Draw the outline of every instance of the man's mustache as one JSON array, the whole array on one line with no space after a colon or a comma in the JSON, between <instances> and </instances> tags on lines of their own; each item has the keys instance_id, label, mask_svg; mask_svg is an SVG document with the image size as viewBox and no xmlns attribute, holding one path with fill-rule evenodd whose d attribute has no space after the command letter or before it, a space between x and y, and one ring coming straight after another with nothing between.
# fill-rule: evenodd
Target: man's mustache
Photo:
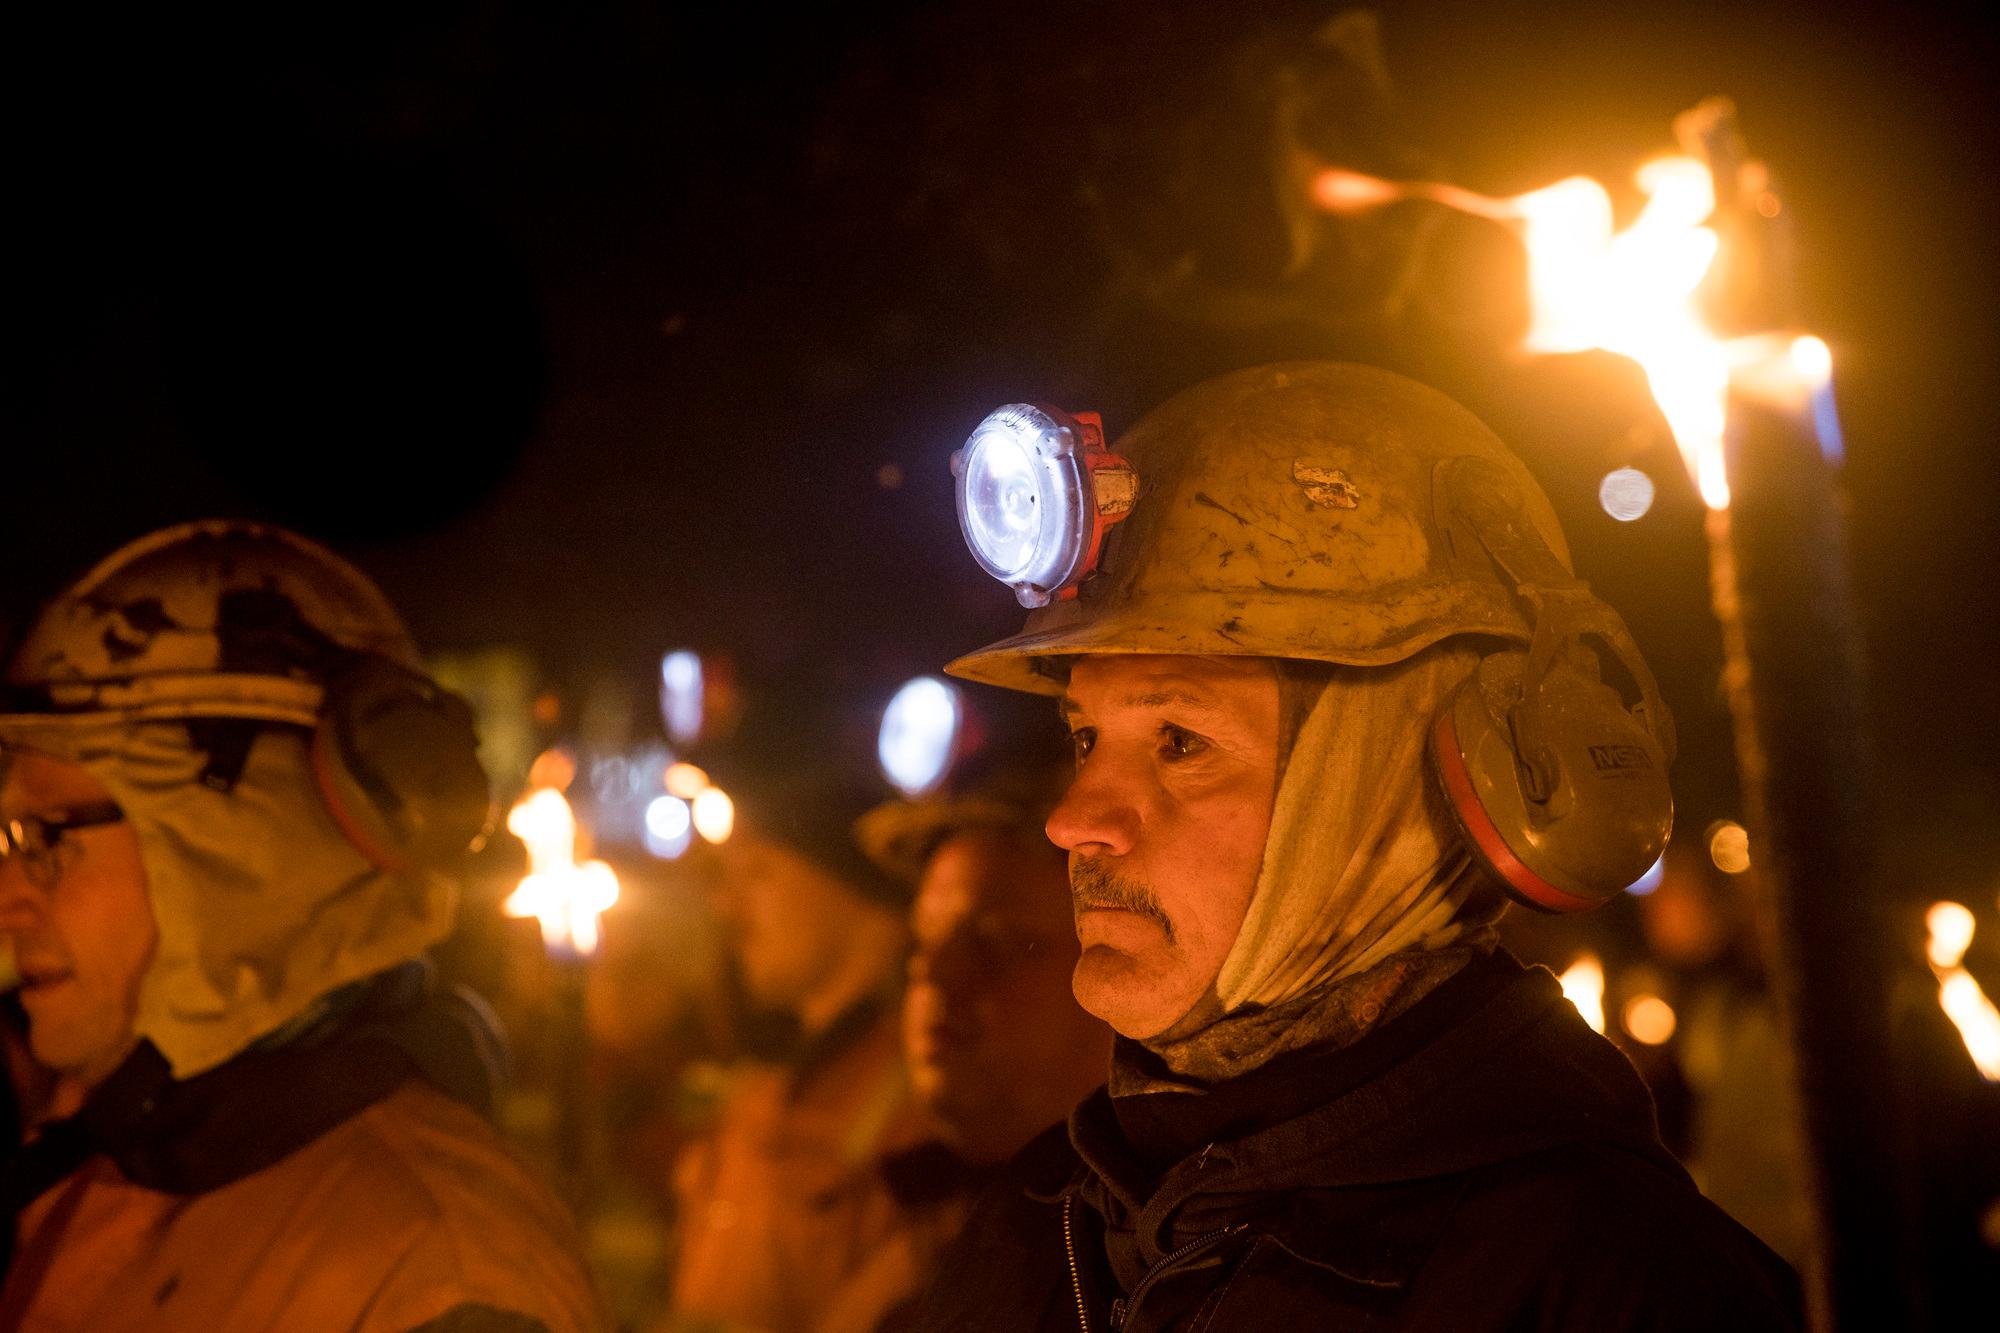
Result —
<instances>
[{"instance_id":1,"label":"man's mustache","mask_svg":"<svg viewBox=\"0 0 2000 1333\"><path fill-rule=\"evenodd\" d=\"M1147 886L1135 879L1120 875L1100 859L1072 860L1069 870L1074 912L1080 914L1087 910L1108 908L1133 912L1157 920L1171 942L1174 935L1173 925L1164 910L1157 895Z\"/></svg>"}]
</instances>

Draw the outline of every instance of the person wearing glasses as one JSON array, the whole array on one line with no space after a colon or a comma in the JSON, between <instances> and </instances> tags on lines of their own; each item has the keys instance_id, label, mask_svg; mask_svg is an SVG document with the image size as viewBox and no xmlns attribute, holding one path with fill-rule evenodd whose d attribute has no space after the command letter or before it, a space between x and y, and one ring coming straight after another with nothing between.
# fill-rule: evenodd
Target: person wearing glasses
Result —
<instances>
[{"instance_id":1,"label":"person wearing glasses","mask_svg":"<svg viewBox=\"0 0 2000 1333\"><path fill-rule=\"evenodd\" d=\"M11 952L28 1057L22 1110L27 1132L0 1176L7 1213L0 1327L29 1329L565 1331L605 1326L567 1214L487 1124L498 1042L473 998L441 988L422 957L453 927L453 864L484 829L488 800L467 709L423 676L401 620L365 576L329 551L277 527L211 521L166 529L121 548L54 599L15 643L0 685L0 932Z\"/></svg>"}]
</instances>

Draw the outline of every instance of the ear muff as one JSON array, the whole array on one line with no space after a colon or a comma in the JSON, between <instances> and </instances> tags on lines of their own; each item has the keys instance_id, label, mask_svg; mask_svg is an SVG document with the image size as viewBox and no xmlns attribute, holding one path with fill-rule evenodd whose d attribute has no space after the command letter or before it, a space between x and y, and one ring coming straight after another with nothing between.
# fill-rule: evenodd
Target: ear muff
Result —
<instances>
[{"instance_id":1,"label":"ear muff","mask_svg":"<svg viewBox=\"0 0 2000 1333\"><path fill-rule=\"evenodd\" d=\"M1616 896L1644 873L1664 850L1673 821L1664 750L1646 722L1572 653L1531 683L1528 654L1509 652L1489 656L1440 712L1432 728L1430 753L1434 772L1476 857L1517 901L1548 912L1587 911Z\"/></svg>"},{"instance_id":2,"label":"ear muff","mask_svg":"<svg viewBox=\"0 0 2000 1333\"><path fill-rule=\"evenodd\" d=\"M1490 654L1444 705L1432 724L1429 753L1432 770L1474 855L1513 898L1550 913L1587 910L1615 897L1644 873L1664 851L1672 826L1672 799L1666 772L1674 750L1671 718L1623 620L1568 571L1533 526L1504 478L1482 460L1454 459L1441 464L1437 479L1440 514L1457 558L1491 560L1533 615L1530 648ZM1623 676L1624 692L1603 679L1607 664Z\"/></svg>"},{"instance_id":3,"label":"ear muff","mask_svg":"<svg viewBox=\"0 0 2000 1333\"><path fill-rule=\"evenodd\" d=\"M446 864L482 842L491 825L491 798L487 777L478 760L473 715L464 701L420 674L383 657L359 653L330 672L311 748L313 773L327 809L348 840L376 867L397 872Z\"/></svg>"}]
</instances>

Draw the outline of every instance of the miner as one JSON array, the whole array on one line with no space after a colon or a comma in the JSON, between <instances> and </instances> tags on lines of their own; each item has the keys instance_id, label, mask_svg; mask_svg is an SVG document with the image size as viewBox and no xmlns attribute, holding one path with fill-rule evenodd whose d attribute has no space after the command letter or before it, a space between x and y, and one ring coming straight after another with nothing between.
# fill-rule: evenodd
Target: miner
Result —
<instances>
[{"instance_id":1,"label":"miner","mask_svg":"<svg viewBox=\"0 0 2000 1333\"><path fill-rule=\"evenodd\" d=\"M1058 1122L1107 1076L1111 1031L1077 1004L1069 982L1078 957L1064 857L1043 835L1043 824L1068 781L1067 755L1009 737L962 759L934 792L881 805L862 818L855 832L863 848L886 873L916 887L910 922L913 944L902 1011L903 1047L916 1104L929 1135L924 1142L884 1160L879 1182L894 1221L864 1266L828 1304L818 1326L822 1333L855 1333L890 1326L933 1276L943 1248L956 1235L980 1189L1035 1135Z\"/></svg>"},{"instance_id":2,"label":"miner","mask_svg":"<svg viewBox=\"0 0 2000 1333\"><path fill-rule=\"evenodd\" d=\"M1496 950L1493 922L1509 898L1557 912L1609 899L1657 857L1670 824L1671 725L1647 668L1618 617L1574 578L1552 510L1527 470L1481 423L1439 393L1374 368L1298 362L1240 371L1182 392L1107 449L1096 420L1023 404L993 414L956 457L961 521L977 559L1033 609L1023 632L952 663L956 675L1058 699L1075 748L1076 778L1046 827L1068 856L1077 937L1076 997L1117 1031L1109 1084L1028 1147L975 1213L923 1307L921 1326L937 1330L1386 1329L1759 1329L1797 1326L1793 1275L1763 1245L1706 1201L1657 1138L1651 1099L1624 1056L1587 1027L1551 977Z\"/></svg>"},{"instance_id":3,"label":"miner","mask_svg":"<svg viewBox=\"0 0 2000 1333\"><path fill-rule=\"evenodd\" d=\"M498 1040L472 999L440 986L424 957L453 928L454 866L486 825L488 796L467 708L423 676L402 622L370 580L328 550L274 526L208 521L163 530L118 550L60 595L27 627L6 666L0 712L0 929L11 947L31 1056L29 1135L4 1172L11 1249L0 1314L9 1329L586 1330L604 1326L567 1214L488 1125Z\"/></svg>"},{"instance_id":4,"label":"miner","mask_svg":"<svg viewBox=\"0 0 2000 1333\"><path fill-rule=\"evenodd\" d=\"M716 909L757 1041L727 1072L719 1106L673 1167L679 1229L666 1329L718 1328L800 1333L816 1328L834 1295L870 1262L897 1218L878 1185L881 1163L923 1137L902 1061L898 1016L910 887L874 865L853 841L853 822L880 798L874 772L839 700L799 685L791 696L751 702L731 753L716 761L719 778L735 800L735 830L711 855Z\"/></svg>"}]
</instances>

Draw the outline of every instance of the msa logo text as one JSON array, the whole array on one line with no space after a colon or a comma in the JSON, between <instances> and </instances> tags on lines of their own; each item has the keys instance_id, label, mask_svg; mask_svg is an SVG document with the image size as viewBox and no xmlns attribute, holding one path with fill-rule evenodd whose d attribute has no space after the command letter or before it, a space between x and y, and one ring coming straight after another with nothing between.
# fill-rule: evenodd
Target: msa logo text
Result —
<instances>
[{"instance_id":1,"label":"msa logo text","mask_svg":"<svg viewBox=\"0 0 2000 1333\"><path fill-rule=\"evenodd\" d=\"M1650 757L1645 747L1637 745L1598 745L1588 747L1593 767L1600 772L1651 767Z\"/></svg>"}]
</instances>

